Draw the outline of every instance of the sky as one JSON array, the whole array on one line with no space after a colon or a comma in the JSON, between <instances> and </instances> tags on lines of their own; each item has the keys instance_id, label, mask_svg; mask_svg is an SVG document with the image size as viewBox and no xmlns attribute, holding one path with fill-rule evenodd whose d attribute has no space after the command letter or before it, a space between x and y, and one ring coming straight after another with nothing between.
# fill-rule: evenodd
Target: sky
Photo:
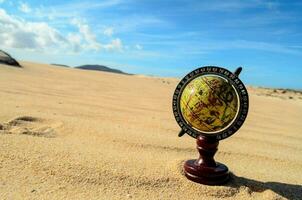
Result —
<instances>
[{"instance_id":1,"label":"sky","mask_svg":"<svg viewBox=\"0 0 302 200\"><path fill-rule=\"evenodd\" d=\"M58 0L0 0L0 48L6 51L17 59L47 63L54 63L75 66L86 64L100 64L119 69L129 73L171 77L183 77L193 69L203 66L221 66L233 71L239 66L244 67L240 77L246 85L283 88L302 89L302 1L227 0L136 0L91 0L87 1L79 0L64 1Z\"/></svg>"}]
</instances>

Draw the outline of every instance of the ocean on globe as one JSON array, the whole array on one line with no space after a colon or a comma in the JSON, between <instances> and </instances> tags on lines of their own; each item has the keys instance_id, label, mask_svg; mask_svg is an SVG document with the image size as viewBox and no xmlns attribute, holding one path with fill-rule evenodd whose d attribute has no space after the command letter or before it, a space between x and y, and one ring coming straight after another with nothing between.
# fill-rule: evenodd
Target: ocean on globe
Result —
<instances>
[{"instance_id":1,"label":"ocean on globe","mask_svg":"<svg viewBox=\"0 0 302 200\"><path fill-rule=\"evenodd\" d=\"M180 99L180 107L181 113L186 122L193 128L201 132L208 134L215 133L223 130L227 128L232 123L236 116L238 112L238 96L235 90L231 84L225 79L221 77L214 75L203 75L194 79L187 84L182 92Z\"/></svg>"}]
</instances>

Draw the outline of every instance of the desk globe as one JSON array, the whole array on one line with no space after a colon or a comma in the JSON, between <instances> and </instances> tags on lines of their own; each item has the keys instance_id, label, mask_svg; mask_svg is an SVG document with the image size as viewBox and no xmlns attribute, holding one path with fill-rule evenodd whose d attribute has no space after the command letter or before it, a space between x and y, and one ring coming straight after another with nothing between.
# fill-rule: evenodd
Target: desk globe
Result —
<instances>
[{"instance_id":1,"label":"desk globe","mask_svg":"<svg viewBox=\"0 0 302 200\"><path fill-rule=\"evenodd\" d=\"M179 137L186 133L191 136L197 139L197 148L201 157L194 160L188 160L184 165L185 174L188 179L200 183L210 185L219 185L225 183L229 178L229 173L228 169L225 165L215 161L214 158L220 140L224 139L232 135L241 127L247 116L248 108L248 94L244 85L238 77L242 69L241 66L233 73L223 68L214 66L207 66L196 69L184 77L177 86L173 96L173 110L175 118L181 129Z\"/></svg>"}]
</instances>

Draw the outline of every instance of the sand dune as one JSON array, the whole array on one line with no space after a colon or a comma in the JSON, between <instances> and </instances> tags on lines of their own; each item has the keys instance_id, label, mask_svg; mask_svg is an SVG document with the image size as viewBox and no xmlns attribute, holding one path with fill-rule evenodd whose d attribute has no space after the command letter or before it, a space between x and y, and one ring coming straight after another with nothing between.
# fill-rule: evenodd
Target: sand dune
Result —
<instances>
[{"instance_id":1,"label":"sand dune","mask_svg":"<svg viewBox=\"0 0 302 200\"><path fill-rule=\"evenodd\" d=\"M207 199L302 199L302 100L299 92L292 98L288 97L293 94L279 92L277 96L267 95L270 91L250 87L250 111L246 122L239 132L226 140L221 141L216 160L227 164L233 174L230 182L223 186L206 186L193 183L185 178L182 171L183 162L188 159L197 157L194 139L187 136L177 138L179 128L173 117L171 105L172 97L178 79L170 79L139 76L127 76L103 72L85 71L27 62L21 62L23 68L15 68L0 64L0 100L1 104L0 121L0 199Z\"/></svg>"}]
</instances>

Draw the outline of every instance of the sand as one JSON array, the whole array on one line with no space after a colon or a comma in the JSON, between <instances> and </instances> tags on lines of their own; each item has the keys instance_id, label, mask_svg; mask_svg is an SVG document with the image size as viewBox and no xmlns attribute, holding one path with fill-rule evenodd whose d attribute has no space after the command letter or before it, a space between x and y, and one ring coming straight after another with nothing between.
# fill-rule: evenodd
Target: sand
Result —
<instances>
[{"instance_id":1,"label":"sand","mask_svg":"<svg viewBox=\"0 0 302 200\"><path fill-rule=\"evenodd\" d=\"M300 93L295 94L294 98L289 98L287 91L276 96L267 94L273 90L254 88L250 88L250 108L248 117L242 128L233 136L220 142L215 160L227 164L232 173L232 180L224 186L205 186L188 181L184 176L182 167L185 160L197 157L194 139L186 135L181 138L177 137L179 128L173 116L171 107L172 95L179 80L151 77L122 75L103 72L87 71L27 62L22 62L23 68L15 68L0 64L0 100L1 104L0 119L0 199L151 199L302 199L302 101Z\"/></svg>"}]
</instances>

